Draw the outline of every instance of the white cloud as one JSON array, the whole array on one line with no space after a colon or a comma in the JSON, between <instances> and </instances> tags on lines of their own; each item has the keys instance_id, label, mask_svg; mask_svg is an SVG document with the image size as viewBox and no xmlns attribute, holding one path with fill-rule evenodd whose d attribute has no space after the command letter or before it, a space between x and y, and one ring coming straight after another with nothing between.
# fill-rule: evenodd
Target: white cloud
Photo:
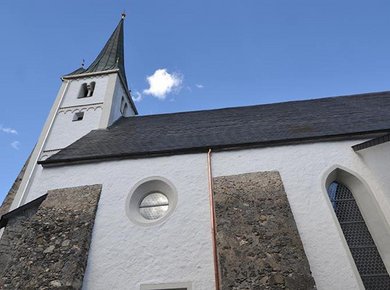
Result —
<instances>
[{"instance_id":1,"label":"white cloud","mask_svg":"<svg viewBox=\"0 0 390 290\"><path fill-rule=\"evenodd\" d=\"M2 132L8 134L12 134L17 135L18 133L15 129L7 127L2 127L4 126L0 124L0 132Z\"/></svg>"},{"instance_id":2,"label":"white cloud","mask_svg":"<svg viewBox=\"0 0 390 290\"><path fill-rule=\"evenodd\" d=\"M204 85L200 84L196 84L196 87L200 89L204 88Z\"/></svg>"},{"instance_id":3,"label":"white cloud","mask_svg":"<svg viewBox=\"0 0 390 290\"><path fill-rule=\"evenodd\" d=\"M132 97L133 101L138 102L140 102L143 98L142 94L140 92L136 91Z\"/></svg>"},{"instance_id":4,"label":"white cloud","mask_svg":"<svg viewBox=\"0 0 390 290\"><path fill-rule=\"evenodd\" d=\"M151 75L147 77L147 81L149 85L149 88L143 91L144 94L151 95L161 100L165 99L167 94L168 94L174 90L179 90L182 83L183 79L181 75L177 73L170 73L164 68L162 69L158 69Z\"/></svg>"},{"instance_id":5,"label":"white cloud","mask_svg":"<svg viewBox=\"0 0 390 290\"><path fill-rule=\"evenodd\" d=\"M20 142L19 141L15 141L10 144L12 148L16 149L14 150L19 150L20 146Z\"/></svg>"}]
</instances>

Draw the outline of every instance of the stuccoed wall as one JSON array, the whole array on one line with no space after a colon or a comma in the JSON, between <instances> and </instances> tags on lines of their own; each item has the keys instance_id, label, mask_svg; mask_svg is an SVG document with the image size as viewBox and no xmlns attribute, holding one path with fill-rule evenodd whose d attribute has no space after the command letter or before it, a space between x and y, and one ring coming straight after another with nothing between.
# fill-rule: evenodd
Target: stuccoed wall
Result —
<instances>
[{"instance_id":1,"label":"stuccoed wall","mask_svg":"<svg viewBox=\"0 0 390 290\"><path fill-rule=\"evenodd\" d=\"M107 85L108 85L109 75L100 75L96 76L87 77L80 79L74 79L70 80L70 83L66 94L60 107L87 105L87 104L103 102L105 96ZM88 84L92 82L96 83L93 95L92 97L82 98L78 99L79 94L82 83L86 83Z\"/></svg>"},{"instance_id":2,"label":"stuccoed wall","mask_svg":"<svg viewBox=\"0 0 390 290\"><path fill-rule=\"evenodd\" d=\"M45 147L45 150L50 150L61 149L66 147L90 132L90 131L98 128L101 115L102 115L102 105L98 105L98 106L78 108L74 108L67 110L63 110L58 113L54 122ZM73 121L73 117L76 112L84 112L83 120L79 121Z\"/></svg>"},{"instance_id":3,"label":"stuccoed wall","mask_svg":"<svg viewBox=\"0 0 390 290\"><path fill-rule=\"evenodd\" d=\"M282 181L278 172L260 172L214 178L214 187L217 231L217 245L221 275L222 289L289 289L293 290L304 289L316 289L314 281L311 275L310 269L283 186Z\"/></svg>"},{"instance_id":4,"label":"stuccoed wall","mask_svg":"<svg viewBox=\"0 0 390 290\"><path fill-rule=\"evenodd\" d=\"M44 169L44 172L39 171L30 191L29 200L36 198L57 184L56 188L89 184L94 184L98 179L103 185L102 192L97 213L88 263L83 289L103 290L110 289L140 289L141 284L192 282L193 289L214 289L213 260L211 242L209 200L207 177L207 158L205 154L145 159L115 161ZM177 191L178 197L176 209L163 223L150 226L141 226L130 221L126 214L126 200L134 185L144 179L153 176L162 177L172 182Z\"/></svg>"},{"instance_id":5,"label":"stuccoed wall","mask_svg":"<svg viewBox=\"0 0 390 290\"><path fill-rule=\"evenodd\" d=\"M114 94L112 102L111 113L111 115L109 121L109 125L110 125L123 116L120 110L121 108L121 103L122 97L123 97L128 107L128 115L124 117L128 117L134 115L134 113L126 93L119 76L118 76L116 80L116 82Z\"/></svg>"},{"instance_id":6,"label":"stuccoed wall","mask_svg":"<svg viewBox=\"0 0 390 290\"><path fill-rule=\"evenodd\" d=\"M139 289L140 283L168 283L193 281L194 290L213 289L214 282L209 213L209 205L207 185L207 159L205 153L165 157L104 162L48 168L38 170L28 197L28 201L46 193L48 189L99 183L104 184L97 214L87 271L84 283L84 289L130 288ZM383 201L378 205L387 215L390 211L388 204L389 198L390 178L376 175L374 170L375 164L368 166L362 158L351 150L351 146L361 141L349 141L347 142L332 142L224 152L219 152L212 155L213 171L214 177L265 171L279 171L282 179L290 206L318 289L362 289L355 268L338 227L324 185L326 176L337 164L358 174L365 180L377 199ZM171 181L178 190L178 205L172 215L162 224L150 227L142 227L131 223L125 213L126 199L131 189L138 181L151 176L162 176ZM383 156L389 152L382 151Z\"/></svg>"},{"instance_id":7,"label":"stuccoed wall","mask_svg":"<svg viewBox=\"0 0 390 290\"><path fill-rule=\"evenodd\" d=\"M390 142L382 144L362 150L357 153L360 159L364 162L375 177L379 186L384 189L384 194L378 195L378 203L381 205L388 205L390 198L390 174L389 170L390 158ZM390 223L390 211L384 211L388 223Z\"/></svg>"},{"instance_id":8,"label":"stuccoed wall","mask_svg":"<svg viewBox=\"0 0 390 290\"><path fill-rule=\"evenodd\" d=\"M101 185L92 185L73 188L66 188L49 191L47 197L38 208L34 207L9 220L0 243L0 289L81 289L84 274L86 266L95 214L101 190Z\"/></svg>"},{"instance_id":9,"label":"stuccoed wall","mask_svg":"<svg viewBox=\"0 0 390 290\"><path fill-rule=\"evenodd\" d=\"M97 129L102 116L104 99L106 92L110 75L101 75L87 78L69 80L69 84L64 96L55 120L48 136L45 146L45 150L61 149L69 145L88 133L92 130ZM81 86L84 82L88 84L93 81L96 83L93 96L85 98L78 99ZM84 112L84 118L80 121L73 122L73 117L76 112Z\"/></svg>"}]
</instances>

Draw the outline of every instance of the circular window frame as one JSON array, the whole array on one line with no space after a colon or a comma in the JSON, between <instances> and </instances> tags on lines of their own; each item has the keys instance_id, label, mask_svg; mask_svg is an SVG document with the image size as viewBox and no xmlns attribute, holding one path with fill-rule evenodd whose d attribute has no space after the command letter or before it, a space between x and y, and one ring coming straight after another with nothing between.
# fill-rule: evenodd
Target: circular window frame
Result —
<instances>
[{"instance_id":1,"label":"circular window frame","mask_svg":"<svg viewBox=\"0 0 390 290\"><path fill-rule=\"evenodd\" d=\"M178 201L177 191L173 184L167 179L163 177L153 176L141 180L134 185L127 197L126 202L125 208L127 217L136 225L145 226L150 226L160 224L169 218L175 209ZM146 219L140 212L140 205L142 201L145 197L154 192L159 192L163 194L167 197L169 205L167 210L165 214L161 217L157 219L153 220Z\"/></svg>"}]
</instances>

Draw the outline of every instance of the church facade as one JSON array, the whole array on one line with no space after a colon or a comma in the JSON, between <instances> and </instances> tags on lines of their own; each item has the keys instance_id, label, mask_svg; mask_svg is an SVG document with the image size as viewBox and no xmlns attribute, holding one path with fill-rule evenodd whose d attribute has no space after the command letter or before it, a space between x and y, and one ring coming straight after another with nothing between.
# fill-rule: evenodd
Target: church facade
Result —
<instances>
[{"instance_id":1,"label":"church facade","mask_svg":"<svg viewBox=\"0 0 390 290\"><path fill-rule=\"evenodd\" d=\"M81 68L62 77L62 84L36 146L1 208L0 273L0 289L169 289L173 290L248 289L390 289L390 249L390 92L383 92L235 108L143 116L138 115L127 84L124 61L123 33L124 15L101 52L88 68Z\"/></svg>"}]
</instances>

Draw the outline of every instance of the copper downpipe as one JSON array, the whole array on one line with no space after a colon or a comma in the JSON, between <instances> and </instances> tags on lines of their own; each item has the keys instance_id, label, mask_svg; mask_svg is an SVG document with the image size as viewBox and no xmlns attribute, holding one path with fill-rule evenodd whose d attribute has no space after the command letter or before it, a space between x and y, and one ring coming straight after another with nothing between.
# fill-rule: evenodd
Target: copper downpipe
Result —
<instances>
[{"instance_id":1,"label":"copper downpipe","mask_svg":"<svg viewBox=\"0 0 390 290\"><path fill-rule=\"evenodd\" d=\"M215 209L214 204L213 185L211 159L211 149L209 149L208 152L207 156L208 170L208 188L209 192L210 210L211 231L212 237L213 256L214 264L215 282L215 286L216 290L220 290L219 269L217 252L216 235L216 226Z\"/></svg>"}]
</instances>

